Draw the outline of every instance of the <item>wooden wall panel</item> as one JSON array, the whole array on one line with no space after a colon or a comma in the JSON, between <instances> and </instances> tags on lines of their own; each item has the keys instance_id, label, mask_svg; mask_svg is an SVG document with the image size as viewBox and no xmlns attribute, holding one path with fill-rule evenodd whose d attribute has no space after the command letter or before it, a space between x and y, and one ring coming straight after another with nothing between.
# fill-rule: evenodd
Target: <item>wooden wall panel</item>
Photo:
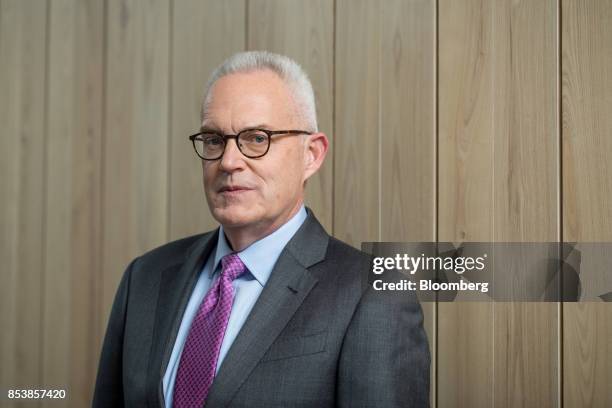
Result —
<instances>
[{"instance_id":1,"label":"wooden wall panel","mask_svg":"<svg viewBox=\"0 0 612 408\"><path fill-rule=\"evenodd\" d=\"M329 137L331 150L323 166L316 175L309 180L307 185L306 204L311 207L319 220L326 229L331 233L333 210L332 200L333 174L333 150L334 146L333 123L333 92L334 88L333 75L333 27L334 5L332 0L319 0L306 2L299 0L250 0L248 10L248 50L265 50L286 55L296 60L307 71L315 91L319 129Z\"/></svg>"},{"instance_id":2,"label":"wooden wall panel","mask_svg":"<svg viewBox=\"0 0 612 408\"><path fill-rule=\"evenodd\" d=\"M559 207L557 53L557 4L553 1L530 2L440 1L439 6L439 236L439 241L556 241L559 237L558 225ZM558 309L557 304L441 303L439 307L438 349L439 406L559 406Z\"/></svg>"},{"instance_id":3,"label":"wooden wall panel","mask_svg":"<svg viewBox=\"0 0 612 408\"><path fill-rule=\"evenodd\" d=\"M434 4L427 0L414 1L394 0L385 2L381 10L380 101L380 167L381 241L435 241L435 175L436 171L435 98L436 51L435 36L436 25Z\"/></svg>"},{"instance_id":4,"label":"wooden wall panel","mask_svg":"<svg viewBox=\"0 0 612 408\"><path fill-rule=\"evenodd\" d=\"M563 239L567 242L612 242L612 169L609 164L612 153L612 27L612 1L564 1L562 3L562 56L563 172ZM565 407L608 407L612 405L612 306L604 303L565 303L563 310L563 398Z\"/></svg>"},{"instance_id":5,"label":"wooden wall panel","mask_svg":"<svg viewBox=\"0 0 612 408\"><path fill-rule=\"evenodd\" d=\"M0 122L2 126L0 141L0 258L2 262L0 292L0 325L2 333L0 337L0 384L3 390L13 387L30 387L40 385L42 380L39 368L42 342L41 331L41 311L43 288L41 282L44 258L45 154L45 99L47 7L46 2L30 2L3 0L0 4L0 106ZM23 406L9 404L2 396L3 402L10 406Z\"/></svg>"},{"instance_id":6,"label":"wooden wall panel","mask_svg":"<svg viewBox=\"0 0 612 408\"><path fill-rule=\"evenodd\" d=\"M103 36L104 13L103 4L97 1L56 0L50 4L48 44L49 50L47 114L48 119L45 135L47 146L45 168L46 206L44 283L42 379L42 384L48 387L69 388L71 406L89 406L99 354L95 340L102 334L99 330L98 288L100 268L100 198L102 134ZM55 401L46 400L43 405L56 406Z\"/></svg>"},{"instance_id":7,"label":"wooden wall panel","mask_svg":"<svg viewBox=\"0 0 612 408\"><path fill-rule=\"evenodd\" d=\"M431 242L436 240L436 150L435 58L436 12L434 3L426 0L416 1L393 0L384 2L380 15L380 84L379 111L380 147L379 194L380 240L402 242ZM423 301L424 324L428 337L431 354L430 391L430 405L436 407L436 320L436 303Z\"/></svg>"},{"instance_id":8,"label":"wooden wall panel","mask_svg":"<svg viewBox=\"0 0 612 408\"><path fill-rule=\"evenodd\" d=\"M380 82L380 2L363 0L338 0L336 14L335 109L334 174L334 236L357 247L364 241L377 241L380 237L380 188L379 184L380 156L379 100Z\"/></svg>"},{"instance_id":9,"label":"wooden wall panel","mask_svg":"<svg viewBox=\"0 0 612 408\"><path fill-rule=\"evenodd\" d=\"M554 0L532 1L496 3L495 52L495 76L505 81L499 85L495 80L494 175L494 240L530 242L539 241L556 241L560 239L559 211L560 203L559 132L558 97L559 64L558 41L558 2ZM494 329L494 402L496 406L519 407L529 406L556 407L561 406L560 387L560 305L555 303L522 303L518 304L495 304Z\"/></svg>"},{"instance_id":10,"label":"wooden wall panel","mask_svg":"<svg viewBox=\"0 0 612 408\"><path fill-rule=\"evenodd\" d=\"M109 0L107 7L107 41L106 57L104 137L103 162L103 211L104 225L102 247L102 316L108 316L120 277L130 260L146 251L167 241L168 147L169 56L170 6L169 0L153 0L148 2ZM103 318L103 328L107 324Z\"/></svg>"},{"instance_id":11,"label":"wooden wall panel","mask_svg":"<svg viewBox=\"0 0 612 408\"><path fill-rule=\"evenodd\" d=\"M209 212L203 188L201 160L197 157L187 136L197 132L201 123L201 107L205 86L210 73L225 59L234 53L245 50L245 0L220 1L212 0L173 1L172 23L171 102L170 140L169 233L169 240L200 233L216 228L218 224Z\"/></svg>"},{"instance_id":12,"label":"wooden wall panel","mask_svg":"<svg viewBox=\"0 0 612 408\"><path fill-rule=\"evenodd\" d=\"M365 241L435 241L435 4L427 1L414 1L356 2L338 2L336 29L336 115L334 235L358 247ZM425 326L432 350L431 401L433 406L435 393L435 303L423 303Z\"/></svg>"},{"instance_id":13,"label":"wooden wall panel","mask_svg":"<svg viewBox=\"0 0 612 408\"><path fill-rule=\"evenodd\" d=\"M492 149L493 109L492 61L491 50L492 15L491 2L464 2L440 1L438 28L438 118L439 156L438 239L456 241L491 240L493 207L492 192L492 173L488 170L493 167ZM493 304L441 303L438 307L438 407L493 407L493 338L492 334Z\"/></svg>"}]
</instances>

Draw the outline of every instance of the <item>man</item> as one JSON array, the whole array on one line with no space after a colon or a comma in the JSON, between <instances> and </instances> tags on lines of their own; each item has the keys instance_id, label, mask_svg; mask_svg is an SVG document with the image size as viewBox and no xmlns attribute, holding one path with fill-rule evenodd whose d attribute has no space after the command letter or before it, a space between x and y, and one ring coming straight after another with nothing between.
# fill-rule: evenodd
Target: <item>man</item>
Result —
<instances>
[{"instance_id":1,"label":"man","mask_svg":"<svg viewBox=\"0 0 612 408\"><path fill-rule=\"evenodd\" d=\"M375 292L366 284L370 257L329 236L309 209L303 207L305 182L321 167L328 149L328 138L317 130L314 96L309 80L299 66L289 58L265 52L247 52L234 55L213 73L206 90L203 106L201 132L189 137L202 161L204 187L210 211L221 227L214 231L172 242L135 259L127 268L116 295L102 351L93 404L97 407L226 407L387 407L428 405L429 353L419 304L410 295L390 296Z\"/></svg>"}]
</instances>

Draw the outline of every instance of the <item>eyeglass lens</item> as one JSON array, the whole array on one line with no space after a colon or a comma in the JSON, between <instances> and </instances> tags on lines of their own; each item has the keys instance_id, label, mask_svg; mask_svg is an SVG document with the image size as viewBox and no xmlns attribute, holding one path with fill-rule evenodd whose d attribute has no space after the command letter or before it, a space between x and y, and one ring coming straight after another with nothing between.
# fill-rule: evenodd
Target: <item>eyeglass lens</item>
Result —
<instances>
[{"instance_id":1,"label":"eyeglass lens","mask_svg":"<svg viewBox=\"0 0 612 408\"><path fill-rule=\"evenodd\" d=\"M248 157L259 157L265 154L268 148L269 142L269 137L265 132L258 130L246 130L239 133L236 139L237 144L241 152ZM225 138L220 135L213 133L204 133L194 140L195 147L199 155L206 159L215 159L221 157L225 149L225 145L229 142Z\"/></svg>"}]
</instances>

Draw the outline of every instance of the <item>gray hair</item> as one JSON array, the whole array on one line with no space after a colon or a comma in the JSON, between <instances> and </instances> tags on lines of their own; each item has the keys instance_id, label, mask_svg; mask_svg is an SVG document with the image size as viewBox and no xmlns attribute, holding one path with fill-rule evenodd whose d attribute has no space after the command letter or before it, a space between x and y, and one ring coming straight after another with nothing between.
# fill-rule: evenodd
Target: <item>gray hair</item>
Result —
<instances>
[{"instance_id":1,"label":"gray hair","mask_svg":"<svg viewBox=\"0 0 612 408\"><path fill-rule=\"evenodd\" d=\"M242 73L263 70L270 70L277 74L287 85L291 90L300 115L310 129L304 129L313 132L318 132L315 100L313 88L308 76L299 64L289 57L264 51L248 51L234 54L223 62L220 66L213 71L206 85L202 110L203 116L209 104L211 96L211 89L217 80L227 75L235 73Z\"/></svg>"}]
</instances>

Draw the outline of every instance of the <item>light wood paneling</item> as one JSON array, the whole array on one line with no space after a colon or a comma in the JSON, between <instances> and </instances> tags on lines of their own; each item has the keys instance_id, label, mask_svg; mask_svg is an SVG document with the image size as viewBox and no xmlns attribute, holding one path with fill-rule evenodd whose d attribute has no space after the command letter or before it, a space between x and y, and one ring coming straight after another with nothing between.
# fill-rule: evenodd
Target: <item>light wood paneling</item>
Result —
<instances>
[{"instance_id":1,"label":"light wood paneling","mask_svg":"<svg viewBox=\"0 0 612 408\"><path fill-rule=\"evenodd\" d=\"M103 54L103 4L97 1L64 0L51 2L49 13L49 51L47 115L48 119L45 135L47 142L45 177L46 191L46 209L44 282L42 382L47 387L68 388L71 406L89 406L99 352L96 340L102 333L99 329L98 288L100 268L100 190L101 182ZM56 402L47 400L42 405L55 406Z\"/></svg>"},{"instance_id":2,"label":"light wood paneling","mask_svg":"<svg viewBox=\"0 0 612 408\"><path fill-rule=\"evenodd\" d=\"M248 50L265 50L286 55L296 60L307 72L314 88L317 107L319 129L327 135L330 140L331 151L321 169L307 182L306 205L310 206L323 226L331 233L333 210L332 202L333 152L333 43L333 9L334 5L332 0L318 0L305 2L300 0L250 0L248 10Z\"/></svg>"},{"instance_id":3,"label":"light wood paneling","mask_svg":"<svg viewBox=\"0 0 612 408\"><path fill-rule=\"evenodd\" d=\"M334 236L358 248L363 241L377 241L380 237L380 203L379 199L380 141L379 117L380 113L379 97L380 85L380 3L375 1L359 0L338 0L336 15L335 109L334 176Z\"/></svg>"},{"instance_id":4,"label":"light wood paneling","mask_svg":"<svg viewBox=\"0 0 612 408\"><path fill-rule=\"evenodd\" d=\"M435 27L435 3L426 0L406 2L402 0L384 1L380 16L380 91L379 103L380 155L379 186L381 241L412 242L432 242L436 240L435 200L436 189L435 70ZM435 408L436 382L436 306L434 302L423 302L424 326L427 333L431 355L430 390L430 404Z\"/></svg>"},{"instance_id":5,"label":"light wood paneling","mask_svg":"<svg viewBox=\"0 0 612 408\"><path fill-rule=\"evenodd\" d=\"M103 168L103 210L104 226L102 246L102 310L105 317L102 321L104 327L119 280L126 266L132 258L167 241L168 146L169 56L170 8L169 0L153 0L148 2L109 0L107 7L107 35L106 63Z\"/></svg>"},{"instance_id":6,"label":"light wood paneling","mask_svg":"<svg viewBox=\"0 0 612 408\"><path fill-rule=\"evenodd\" d=\"M41 282L44 260L44 254L45 158L45 98L47 7L46 2L31 2L3 0L0 4L0 112L1 133L0 144L0 256L2 262L0 292L0 362L0 386L4 389L19 387L33 387L41 385L40 361L42 340L41 331L41 310L43 289ZM7 406L23 406L17 403ZM8 402L2 395L3 404Z\"/></svg>"},{"instance_id":7,"label":"light wood paneling","mask_svg":"<svg viewBox=\"0 0 612 408\"><path fill-rule=\"evenodd\" d=\"M563 125L563 239L567 242L612 241L612 169L609 164L612 153L612 29L612 1L569 1L565 0L563 4L562 61L563 72L562 103ZM581 304L566 303L563 312L563 359L564 363L563 394L565 407L608 407L612 405L612 307L608 304L589 303Z\"/></svg>"},{"instance_id":8,"label":"light wood paneling","mask_svg":"<svg viewBox=\"0 0 612 408\"><path fill-rule=\"evenodd\" d=\"M381 11L380 100L380 168L381 241L435 241L435 172L436 162L435 141L435 11L433 3L425 0L408 2L401 0L385 1Z\"/></svg>"},{"instance_id":9,"label":"light wood paneling","mask_svg":"<svg viewBox=\"0 0 612 408\"><path fill-rule=\"evenodd\" d=\"M554 1L529 2L441 1L439 5L439 241L554 241L558 239L558 160L557 27L556 23L557 5ZM559 406L558 304L496 304L441 303L439 307L438 350L439 405L475 407L504 406Z\"/></svg>"},{"instance_id":10,"label":"light wood paneling","mask_svg":"<svg viewBox=\"0 0 612 408\"><path fill-rule=\"evenodd\" d=\"M201 123L201 105L206 83L214 68L233 53L245 50L245 0L218 1L214 0L182 0L173 2L172 46L171 119L169 141L170 153L169 239L176 239L210 230L218 225L210 213L204 195L201 163L187 137L198 131Z\"/></svg>"},{"instance_id":11,"label":"light wood paneling","mask_svg":"<svg viewBox=\"0 0 612 408\"><path fill-rule=\"evenodd\" d=\"M439 45L438 70L439 193L438 200L438 240L444 241L492 240L493 207L492 192L492 174L493 102L491 33L493 29L491 2L467 2L439 1L438 39ZM438 308L438 407L493 407L493 337L492 332L493 304L439 303Z\"/></svg>"},{"instance_id":12,"label":"light wood paneling","mask_svg":"<svg viewBox=\"0 0 612 408\"><path fill-rule=\"evenodd\" d=\"M336 29L336 118L334 234L358 247L365 241L435 241L435 10L433 2L421 1L353 2L338 2ZM431 401L433 406L435 391L435 304L423 303L425 326L432 350Z\"/></svg>"},{"instance_id":13,"label":"light wood paneling","mask_svg":"<svg viewBox=\"0 0 612 408\"><path fill-rule=\"evenodd\" d=\"M102 337L119 278L130 259L164 242L214 228L203 194L201 167L186 137L199 126L201 98L208 75L226 56L244 49L265 49L295 57L312 78L318 103L319 127L330 136L332 147L323 170L309 184L307 200L330 233L358 247L362 241L386 240L459 241L553 241L561 238L565 241L611 241L612 175L608 160L612 152L612 1L561 0L528 1L278 0L180 0L30 1L0 0L0 220L2 275L0 290L0 388L42 386L68 388L71 406L89 406ZM612 312L607 304L565 304L561 314L558 304L444 303L423 305L432 354L432 406L448 407L565 406L612 406ZM563 149L560 153L558 109L562 104ZM558 89L559 63L563 70L562 101ZM30 407L45 404L21 402Z\"/></svg>"}]
</instances>

